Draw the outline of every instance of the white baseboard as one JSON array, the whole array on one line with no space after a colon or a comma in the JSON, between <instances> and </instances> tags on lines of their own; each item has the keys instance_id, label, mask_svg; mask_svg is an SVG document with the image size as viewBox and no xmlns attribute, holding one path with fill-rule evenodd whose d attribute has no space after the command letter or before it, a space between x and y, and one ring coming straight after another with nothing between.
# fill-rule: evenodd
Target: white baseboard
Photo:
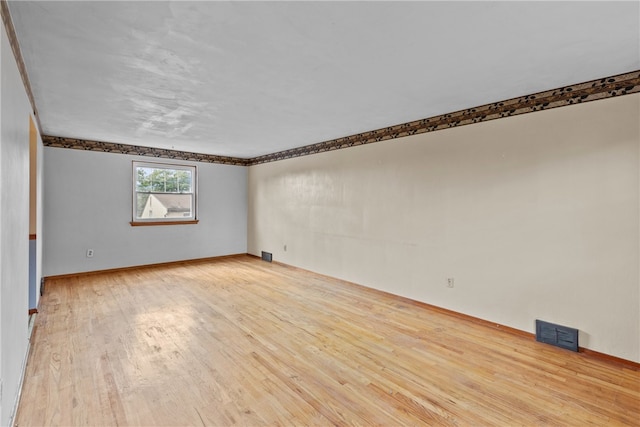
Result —
<instances>
[{"instance_id":1,"label":"white baseboard","mask_svg":"<svg viewBox=\"0 0 640 427\"><path fill-rule=\"evenodd\" d=\"M17 413L18 407L20 400L24 380L26 371L26 367L30 350L33 328L35 320L37 314L35 313L30 315L28 329L28 341L27 346L22 365L18 389L9 420L9 426L14 426L15 417Z\"/></svg>"}]
</instances>

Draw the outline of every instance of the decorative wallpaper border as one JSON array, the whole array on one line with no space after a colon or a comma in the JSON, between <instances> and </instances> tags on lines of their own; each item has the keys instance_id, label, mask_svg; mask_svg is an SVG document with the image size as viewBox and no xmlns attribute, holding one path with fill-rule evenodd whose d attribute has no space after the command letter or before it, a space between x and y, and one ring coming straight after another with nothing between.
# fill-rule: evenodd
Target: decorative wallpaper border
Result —
<instances>
[{"instance_id":1,"label":"decorative wallpaper border","mask_svg":"<svg viewBox=\"0 0 640 427\"><path fill-rule=\"evenodd\" d=\"M241 158L220 156L207 154L195 153L174 150L140 146L107 142L43 135L42 138L44 146L92 151L134 155L168 159L184 160L209 163L214 163L243 166L249 166L250 160Z\"/></svg>"},{"instance_id":2,"label":"decorative wallpaper border","mask_svg":"<svg viewBox=\"0 0 640 427\"><path fill-rule=\"evenodd\" d=\"M640 70L632 72L581 83L463 110L340 138L247 159L196 153L115 143L42 135L44 146L137 155L170 159L175 159L243 166L249 166L341 149L451 128L512 116L640 92Z\"/></svg>"},{"instance_id":3,"label":"decorative wallpaper border","mask_svg":"<svg viewBox=\"0 0 640 427\"><path fill-rule=\"evenodd\" d=\"M188 152L115 143L42 135L44 146L137 155L160 158L175 159L243 166L248 166L341 149L476 123L538 111L640 92L640 69L631 72L572 85L436 116L313 144L264 155L249 159ZM11 17L7 0L0 0L0 14L26 90L38 127L42 131L34 97Z\"/></svg>"},{"instance_id":4,"label":"decorative wallpaper border","mask_svg":"<svg viewBox=\"0 0 640 427\"><path fill-rule=\"evenodd\" d=\"M498 102L384 128L265 155L250 159L249 165L254 165L356 146L446 129L512 116L629 94L640 92L640 70L572 85Z\"/></svg>"}]
</instances>

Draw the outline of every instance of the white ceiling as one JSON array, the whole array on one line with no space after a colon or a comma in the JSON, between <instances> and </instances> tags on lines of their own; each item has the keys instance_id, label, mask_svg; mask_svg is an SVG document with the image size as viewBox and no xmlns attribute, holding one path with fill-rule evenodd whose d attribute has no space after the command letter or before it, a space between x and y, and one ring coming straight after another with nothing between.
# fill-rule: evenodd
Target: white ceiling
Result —
<instances>
[{"instance_id":1,"label":"white ceiling","mask_svg":"<svg viewBox=\"0 0 640 427\"><path fill-rule=\"evenodd\" d=\"M640 69L640 2L260 2L10 1L9 6L36 102L44 134L246 158L297 147L567 85Z\"/></svg>"}]
</instances>

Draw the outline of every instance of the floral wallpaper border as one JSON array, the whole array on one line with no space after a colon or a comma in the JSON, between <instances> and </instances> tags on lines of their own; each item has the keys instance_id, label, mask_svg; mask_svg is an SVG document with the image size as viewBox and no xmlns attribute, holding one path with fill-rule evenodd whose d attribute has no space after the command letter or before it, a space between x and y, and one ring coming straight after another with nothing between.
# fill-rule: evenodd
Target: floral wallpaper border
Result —
<instances>
[{"instance_id":1,"label":"floral wallpaper border","mask_svg":"<svg viewBox=\"0 0 640 427\"><path fill-rule=\"evenodd\" d=\"M512 116L640 92L640 70L550 90L423 119L295 148L247 159L140 146L47 135L42 135L44 146L145 156L168 159L175 159L244 166L249 166L351 147L472 124ZM11 18L7 1L0 0L0 11L12 49L39 127L42 130L30 84Z\"/></svg>"},{"instance_id":2,"label":"floral wallpaper border","mask_svg":"<svg viewBox=\"0 0 640 427\"><path fill-rule=\"evenodd\" d=\"M251 165L275 161L388 140L423 133L446 129L507 117L618 96L640 92L640 70L632 72L608 77L493 103L397 125L292 149L253 158L249 161Z\"/></svg>"},{"instance_id":3,"label":"floral wallpaper border","mask_svg":"<svg viewBox=\"0 0 640 427\"><path fill-rule=\"evenodd\" d=\"M239 158L187 152L175 150L157 148L107 142L43 135L42 138L44 146L113 153L134 155L168 159L174 159L210 163L215 163L244 166L249 166L250 159Z\"/></svg>"},{"instance_id":4,"label":"floral wallpaper border","mask_svg":"<svg viewBox=\"0 0 640 427\"><path fill-rule=\"evenodd\" d=\"M322 142L247 159L139 146L43 135L43 142L45 146L97 151L213 163L247 166L276 161L372 143L472 124L512 116L640 92L640 70L633 72L617 75L524 96L432 117Z\"/></svg>"}]
</instances>

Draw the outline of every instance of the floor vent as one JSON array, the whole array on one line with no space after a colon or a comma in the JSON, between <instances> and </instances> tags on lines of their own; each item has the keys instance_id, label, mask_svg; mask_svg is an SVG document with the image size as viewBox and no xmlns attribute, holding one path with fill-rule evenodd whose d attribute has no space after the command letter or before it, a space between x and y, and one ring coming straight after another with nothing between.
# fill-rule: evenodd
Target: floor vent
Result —
<instances>
[{"instance_id":1,"label":"floor vent","mask_svg":"<svg viewBox=\"0 0 640 427\"><path fill-rule=\"evenodd\" d=\"M577 352L578 350L578 329L571 328L554 324L536 319L536 339L537 341L549 344Z\"/></svg>"},{"instance_id":2,"label":"floor vent","mask_svg":"<svg viewBox=\"0 0 640 427\"><path fill-rule=\"evenodd\" d=\"M269 262L272 262L272 253L267 252L263 251L262 250L261 255L262 260Z\"/></svg>"}]
</instances>

